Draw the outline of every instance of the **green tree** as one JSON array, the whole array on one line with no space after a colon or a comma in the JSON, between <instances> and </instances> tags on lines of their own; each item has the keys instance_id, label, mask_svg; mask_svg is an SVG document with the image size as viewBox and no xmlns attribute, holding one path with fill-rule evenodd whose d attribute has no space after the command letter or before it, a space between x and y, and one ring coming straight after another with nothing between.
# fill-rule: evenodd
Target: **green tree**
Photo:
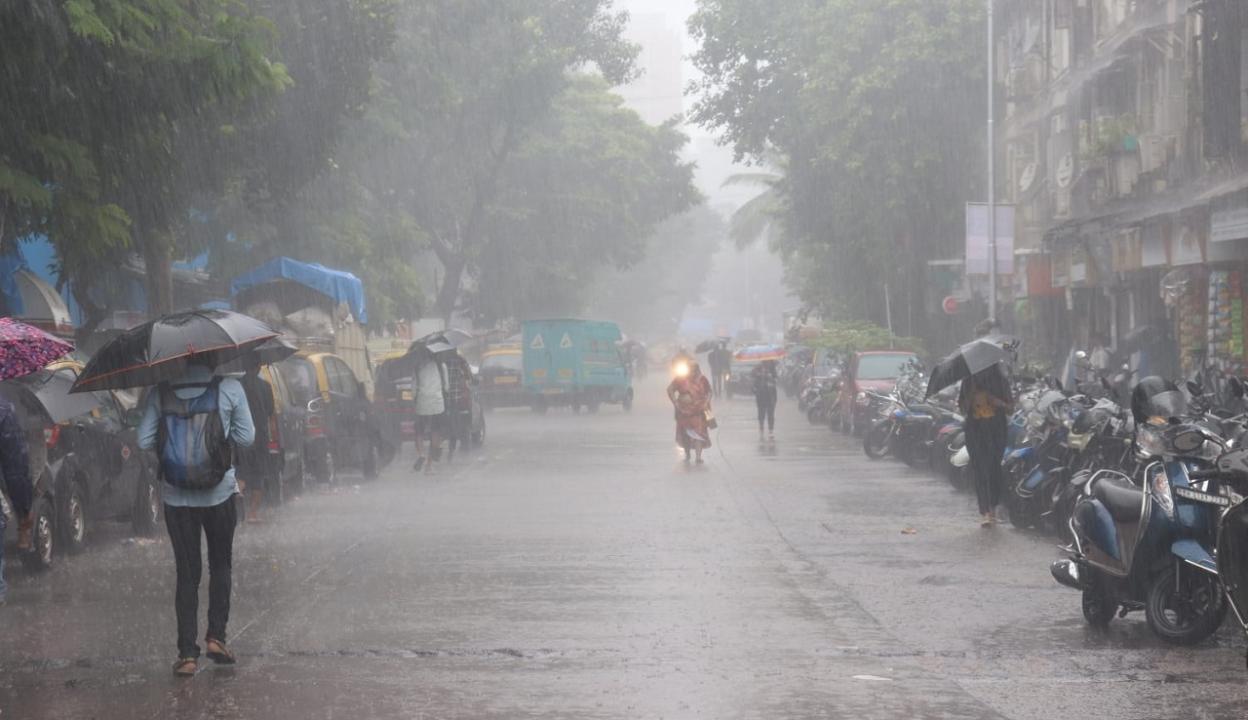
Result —
<instances>
[{"instance_id":1,"label":"green tree","mask_svg":"<svg viewBox=\"0 0 1248 720\"><path fill-rule=\"evenodd\" d=\"M909 294L906 317L924 317L923 296L909 289L921 287L925 260L956 254L963 206L980 180L983 10L980 0L831 0L776 3L765 0L702 0L690 26L701 45L694 61L703 73L693 119L721 134L740 157L761 160L773 147L785 160L784 181L776 186L783 198L778 248L786 259L788 281L807 303L833 315L880 320L884 282Z\"/></svg>"},{"instance_id":2,"label":"green tree","mask_svg":"<svg viewBox=\"0 0 1248 720\"><path fill-rule=\"evenodd\" d=\"M648 238L659 223L701 201L693 182L693 166L679 159L687 138L669 125L651 128L596 76L580 75L554 100L551 111L533 127L501 171L495 198L483 215L480 235L483 249L468 276L474 280L467 302L483 320L579 312L602 270L632 266L646 255Z\"/></svg>"},{"instance_id":3,"label":"green tree","mask_svg":"<svg viewBox=\"0 0 1248 720\"><path fill-rule=\"evenodd\" d=\"M100 268L117 266L116 256L133 247L146 261L150 306L155 313L169 309L172 300L170 266L175 236L189 221L189 213L198 198L215 191L230 174L234 154L224 151L233 141L238 118L290 83L284 67L275 60L273 26L239 0L202 0L193 4L172 0L41 0L0 5L0 122L0 233L7 242L32 232L46 232L57 249L65 279L91 311L92 285L107 278Z\"/></svg>"},{"instance_id":4,"label":"green tree","mask_svg":"<svg viewBox=\"0 0 1248 720\"><path fill-rule=\"evenodd\" d=\"M611 12L611 0L423 0L411 4L400 17L393 59L381 68L375 121L380 123L379 154L370 158L370 167L361 174L377 199L394 203L418 223L445 273L434 304L437 314L448 319L459 305L465 273L475 271L489 240L486 227L503 188L508 165L539 124L547 120L553 104L573 79L571 71L593 65L611 85L631 78L636 48L620 37L627 16Z\"/></svg>"}]
</instances>

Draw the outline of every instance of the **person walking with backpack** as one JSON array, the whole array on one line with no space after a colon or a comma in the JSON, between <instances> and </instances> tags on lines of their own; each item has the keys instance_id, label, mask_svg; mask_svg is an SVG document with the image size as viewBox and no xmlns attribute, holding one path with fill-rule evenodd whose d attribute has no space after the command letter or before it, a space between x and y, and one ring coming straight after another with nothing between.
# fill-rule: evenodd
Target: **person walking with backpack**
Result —
<instances>
[{"instance_id":1,"label":"person walking with backpack","mask_svg":"<svg viewBox=\"0 0 1248 720\"><path fill-rule=\"evenodd\" d=\"M215 377L210 366L191 364L182 380L157 386L150 393L138 431L140 447L157 451L165 518L176 564L175 604L178 658L173 667L174 675L189 677L195 674L201 649L197 643L199 588L202 572L201 537L206 539L209 570L209 605L205 652L217 664L233 664L236 660L226 645L226 628L230 612L233 537L238 520L235 499L238 489L233 462L233 449L252 446L256 431L244 389L236 379Z\"/></svg>"}]
</instances>

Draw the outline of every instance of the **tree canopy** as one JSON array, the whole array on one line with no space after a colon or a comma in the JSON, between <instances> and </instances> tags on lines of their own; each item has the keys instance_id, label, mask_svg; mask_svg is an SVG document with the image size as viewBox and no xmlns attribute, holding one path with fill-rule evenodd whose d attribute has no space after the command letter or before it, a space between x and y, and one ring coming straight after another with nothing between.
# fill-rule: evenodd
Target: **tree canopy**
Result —
<instances>
[{"instance_id":1,"label":"tree canopy","mask_svg":"<svg viewBox=\"0 0 1248 720\"><path fill-rule=\"evenodd\" d=\"M679 158L687 139L673 127L647 126L610 88L634 77L637 48L621 37L628 15L612 10L612 0L196 0L34 0L0 7L0 242L45 234L57 250L62 278L95 321L101 318L124 260L146 271L149 306L154 313L172 309L171 260L210 251L212 272L221 280L282 253L345 268L362 275L377 319L408 317L431 308L443 318L461 312L486 321L531 312L570 311L584 303L599 271L614 271L640 262L656 226L700 201L689 165ZM421 285L430 262L440 267L436 283Z\"/></svg>"},{"instance_id":2,"label":"tree canopy","mask_svg":"<svg viewBox=\"0 0 1248 720\"><path fill-rule=\"evenodd\" d=\"M701 0L689 28L702 45L693 60L704 76L697 84L694 120L719 134L741 159L759 161L773 151L783 158L784 176L771 184L781 231L776 244L786 260L789 282L807 303L831 315L881 320L882 278L903 289L921 287L925 261L957 254L963 204L976 190L982 153L983 3L976 0L796 0L779 4L768 0ZM922 318L922 294L908 295L911 311Z\"/></svg>"}]
</instances>

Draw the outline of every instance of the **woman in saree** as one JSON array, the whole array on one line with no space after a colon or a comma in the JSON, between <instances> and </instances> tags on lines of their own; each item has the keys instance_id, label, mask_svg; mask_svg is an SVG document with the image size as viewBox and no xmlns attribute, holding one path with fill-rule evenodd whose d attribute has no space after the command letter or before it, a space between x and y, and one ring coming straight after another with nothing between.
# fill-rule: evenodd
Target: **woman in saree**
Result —
<instances>
[{"instance_id":1,"label":"woman in saree","mask_svg":"<svg viewBox=\"0 0 1248 720\"><path fill-rule=\"evenodd\" d=\"M690 363L687 376L675 378L667 388L667 394L675 408L676 432L676 443L684 450L686 463L696 452L696 463L703 464L702 451L711 446L708 424L708 418L712 388L710 382L701 372L697 363Z\"/></svg>"}]
</instances>

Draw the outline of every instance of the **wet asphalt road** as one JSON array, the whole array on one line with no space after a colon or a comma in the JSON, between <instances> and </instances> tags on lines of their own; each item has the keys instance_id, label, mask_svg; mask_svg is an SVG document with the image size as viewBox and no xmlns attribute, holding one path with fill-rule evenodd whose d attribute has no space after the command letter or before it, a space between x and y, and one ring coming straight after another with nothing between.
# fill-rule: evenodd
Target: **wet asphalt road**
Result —
<instances>
[{"instance_id":1,"label":"wet asphalt road","mask_svg":"<svg viewBox=\"0 0 1248 720\"><path fill-rule=\"evenodd\" d=\"M609 407L594 417L508 411L491 414L487 449L434 476L413 475L401 461L376 482L310 494L289 504L272 523L245 528L236 547L231 643L241 662L234 670L206 666L192 681L173 679L172 560L165 540L129 543L121 526L100 530L91 549L33 580L14 570L8 606L0 610L0 719L295 718L1240 718L1248 712L1243 640L1227 626L1215 640L1194 649L1169 649L1151 636L1140 616L1115 621L1105 636L1085 629L1074 592L1055 586L1046 569L1055 552L1052 541L1003 527L981 530L970 497L890 461L872 464L854 442L809 426L783 401L776 443L759 443L746 400L720 404L721 431L705 467L685 467L672 447L670 415L654 382L631 416Z\"/></svg>"}]
</instances>

